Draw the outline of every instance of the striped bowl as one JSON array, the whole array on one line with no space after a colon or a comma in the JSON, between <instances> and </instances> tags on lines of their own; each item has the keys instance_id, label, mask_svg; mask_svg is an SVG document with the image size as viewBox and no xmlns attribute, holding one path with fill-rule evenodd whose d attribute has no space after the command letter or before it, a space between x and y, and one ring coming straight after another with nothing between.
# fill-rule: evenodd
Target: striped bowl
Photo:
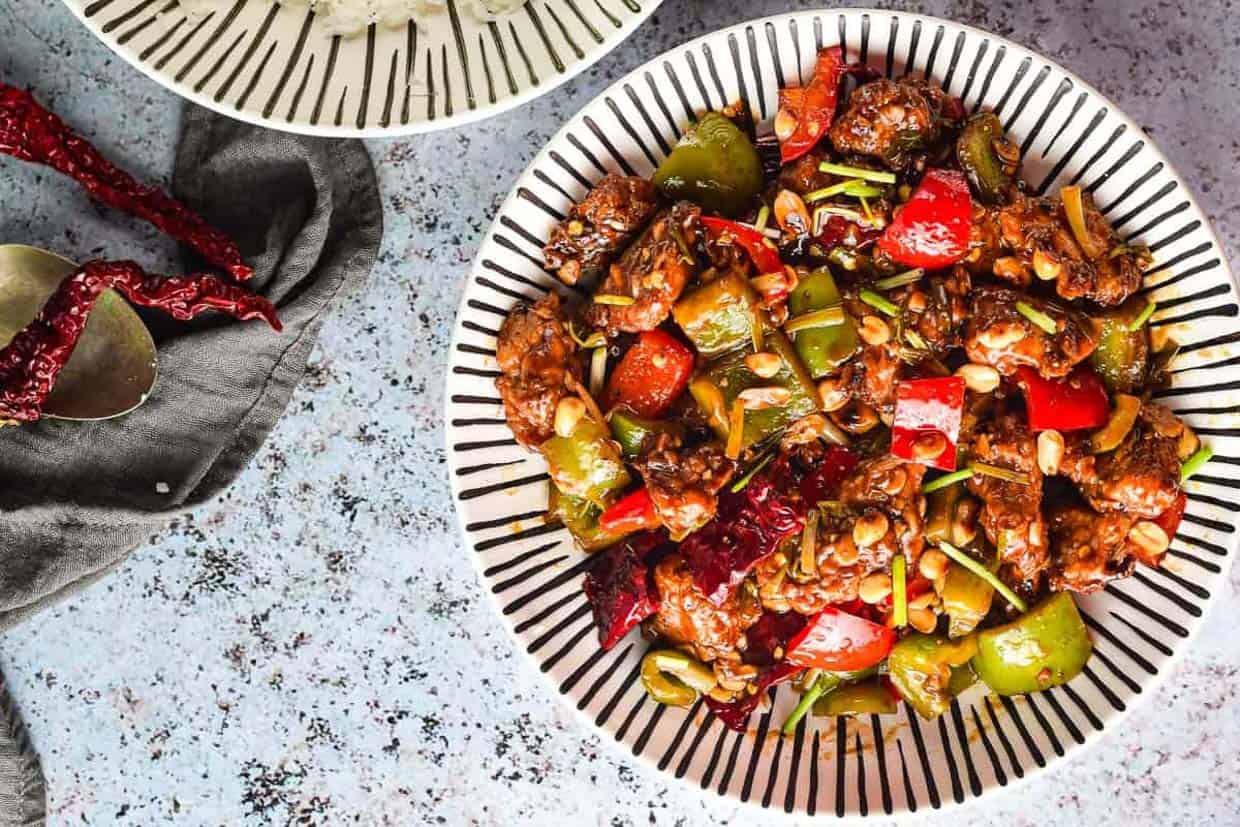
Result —
<instances>
[{"instance_id":1,"label":"striped bowl","mask_svg":"<svg viewBox=\"0 0 1240 827\"><path fill-rule=\"evenodd\" d=\"M481 247L460 307L447 386L447 440L452 482L468 550L510 630L565 701L635 755L701 788L787 812L893 813L960 803L1034 775L1116 726L1189 644L1236 551L1234 488L1240 485L1239 384L1228 375L1240 358L1236 290L1216 237L1179 176L1136 124L1075 75L1010 41L954 23L912 14L853 10L796 13L735 26L666 53L619 81L569 122L522 176ZM924 73L963 99L967 108L993 108L1022 149L1026 179L1041 193L1075 182L1089 190L1123 236L1148 245L1156 257L1143 290L1158 304L1152 323L1182 342L1173 386L1157 394L1213 445L1218 457L1188 484L1189 508L1163 569L1145 569L1080 601L1097 648L1085 671L1070 684L1027 698L996 698L975 686L935 722L920 721L906 705L895 716L806 720L786 739L775 730L794 704L792 689L775 688L772 710L751 717L749 733L733 734L699 704L685 711L649 701L637 677L644 645L634 634L608 653L600 650L580 581L589 562L561 528L543 525L548 480L542 459L515 446L494 387L496 330L514 301L536 299L555 283L542 266L540 249L551 228L592 183L610 170L647 176L695 115L743 97L761 117L773 116L778 86L805 81L819 47L836 43L889 76Z\"/></svg>"},{"instance_id":2,"label":"striped bowl","mask_svg":"<svg viewBox=\"0 0 1240 827\"><path fill-rule=\"evenodd\" d=\"M233 117L287 131L331 136L382 137L430 131L480 119L522 104L558 86L608 53L658 7L662 0L528 0L520 10L485 23L459 9L456 0L447 0L447 13L431 14L400 27L371 26L356 36L332 36L315 14L303 7L284 8L268 0L220 0L220 9L207 16L191 16L174 0L63 0L94 34L136 68L185 98Z\"/></svg>"}]
</instances>

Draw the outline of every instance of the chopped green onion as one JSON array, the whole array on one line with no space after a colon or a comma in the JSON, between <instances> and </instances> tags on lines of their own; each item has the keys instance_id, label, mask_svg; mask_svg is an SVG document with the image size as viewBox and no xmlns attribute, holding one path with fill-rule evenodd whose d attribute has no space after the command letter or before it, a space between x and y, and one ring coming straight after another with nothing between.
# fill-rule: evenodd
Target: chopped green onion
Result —
<instances>
[{"instance_id":1,"label":"chopped green onion","mask_svg":"<svg viewBox=\"0 0 1240 827\"><path fill-rule=\"evenodd\" d=\"M920 350L927 350L928 346L922 337L915 331L911 329L907 329L904 333L906 340L911 344L913 348Z\"/></svg>"},{"instance_id":2,"label":"chopped green onion","mask_svg":"<svg viewBox=\"0 0 1240 827\"><path fill-rule=\"evenodd\" d=\"M596 294L593 298L594 303L615 306L630 306L635 303L635 299L628 296L608 294Z\"/></svg>"},{"instance_id":3,"label":"chopped green onion","mask_svg":"<svg viewBox=\"0 0 1240 827\"><path fill-rule=\"evenodd\" d=\"M1156 304L1151 301L1147 301L1147 303L1139 315L1128 324L1127 329L1130 332L1137 332L1149 320L1156 308Z\"/></svg>"},{"instance_id":4,"label":"chopped green onion","mask_svg":"<svg viewBox=\"0 0 1240 827\"><path fill-rule=\"evenodd\" d=\"M769 207L767 205L763 204L760 209L754 224L754 228L760 231L765 229L770 213Z\"/></svg>"},{"instance_id":5,"label":"chopped green onion","mask_svg":"<svg viewBox=\"0 0 1240 827\"><path fill-rule=\"evenodd\" d=\"M974 473L971 468L966 468L942 475L929 482L924 484L921 490L922 494L928 494L950 486L962 481L969 479Z\"/></svg>"},{"instance_id":6,"label":"chopped green onion","mask_svg":"<svg viewBox=\"0 0 1240 827\"><path fill-rule=\"evenodd\" d=\"M1021 612L1027 611L1027 604L1000 579L984 565L956 547L945 541L939 540L938 546L948 557L990 585Z\"/></svg>"},{"instance_id":7,"label":"chopped green onion","mask_svg":"<svg viewBox=\"0 0 1240 827\"><path fill-rule=\"evenodd\" d=\"M591 356L589 386L589 392L592 397L598 398L603 392L606 374L607 358L607 347L599 347L594 349Z\"/></svg>"},{"instance_id":8,"label":"chopped green onion","mask_svg":"<svg viewBox=\"0 0 1240 827\"><path fill-rule=\"evenodd\" d=\"M1025 318L1048 334L1053 335L1058 332L1058 325L1054 318L1043 312L1022 301L1017 301L1015 305L1016 310Z\"/></svg>"},{"instance_id":9,"label":"chopped green onion","mask_svg":"<svg viewBox=\"0 0 1240 827\"><path fill-rule=\"evenodd\" d=\"M884 297L873 291L868 289L862 289L859 294L859 298L865 303L891 317L898 317L901 312L899 307Z\"/></svg>"},{"instance_id":10,"label":"chopped green onion","mask_svg":"<svg viewBox=\"0 0 1240 827\"><path fill-rule=\"evenodd\" d=\"M907 577L907 564L903 553L897 553L892 564L892 579L893 623L897 628L906 626L908 621L908 607L906 581Z\"/></svg>"},{"instance_id":11,"label":"chopped green onion","mask_svg":"<svg viewBox=\"0 0 1240 827\"><path fill-rule=\"evenodd\" d=\"M988 476L1014 483L1028 485L1032 483L1027 473L1015 471L1002 467L979 462L975 462L970 465L971 472Z\"/></svg>"},{"instance_id":12,"label":"chopped green onion","mask_svg":"<svg viewBox=\"0 0 1240 827\"><path fill-rule=\"evenodd\" d=\"M912 284L917 282L924 276L925 272L924 268L916 268L902 273L875 281L872 286L877 290L885 291Z\"/></svg>"},{"instance_id":13,"label":"chopped green onion","mask_svg":"<svg viewBox=\"0 0 1240 827\"><path fill-rule=\"evenodd\" d=\"M843 181L808 193L802 199L807 203L822 200L837 195L842 195L862 199L863 203L865 198L882 196L883 191L856 179Z\"/></svg>"},{"instance_id":14,"label":"chopped green onion","mask_svg":"<svg viewBox=\"0 0 1240 827\"><path fill-rule=\"evenodd\" d=\"M1061 189L1061 198L1066 216L1075 239L1087 257L1092 259L1099 257L1100 251L1096 249L1092 239L1089 235L1084 210L1081 186L1066 186Z\"/></svg>"},{"instance_id":15,"label":"chopped green onion","mask_svg":"<svg viewBox=\"0 0 1240 827\"><path fill-rule=\"evenodd\" d=\"M1187 481L1192 476L1211 460L1214 455L1213 450L1208 446L1202 445L1196 452L1183 463L1180 476L1181 482Z\"/></svg>"},{"instance_id":16,"label":"chopped green onion","mask_svg":"<svg viewBox=\"0 0 1240 827\"><path fill-rule=\"evenodd\" d=\"M864 205L867 198L874 198L881 197L884 193L884 191L876 187L859 182L850 182L851 185L844 191L846 195L860 199Z\"/></svg>"},{"instance_id":17,"label":"chopped green onion","mask_svg":"<svg viewBox=\"0 0 1240 827\"><path fill-rule=\"evenodd\" d=\"M792 734L801 720L812 707L815 701L826 692L828 688L838 684L838 681L826 681L820 676L802 695L800 700L783 724L781 730L783 734L788 735Z\"/></svg>"},{"instance_id":18,"label":"chopped green onion","mask_svg":"<svg viewBox=\"0 0 1240 827\"><path fill-rule=\"evenodd\" d=\"M844 193L849 181L844 181L806 193L803 199L807 204L816 201L822 200L838 194Z\"/></svg>"},{"instance_id":19,"label":"chopped green onion","mask_svg":"<svg viewBox=\"0 0 1240 827\"><path fill-rule=\"evenodd\" d=\"M840 176L865 180L886 184L895 184L897 179L894 173L880 171L827 162L819 164L819 171Z\"/></svg>"},{"instance_id":20,"label":"chopped green onion","mask_svg":"<svg viewBox=\"0 0 1240 827\"><path fill-rule=\"evenodd\" d=\"M731 487L731 493L737 493L744 489L761 470L773 460L777 453L778 444L776 444L754 463L751 466Z\"/></svg>"},{"instance_id":21,"label":"chopped green onion","mask_svg":"<svg viewBox=\"0 0 1240 827\"><path fill-rule=\"evenodd\" d=\"M567 325L570 336L578 346L584 349L590 349L602 347L606 344L606 337L602 332L596 331L583 339L576 331L572 321L570 320Z\"/></svg>"},{"instance_id":22,"label":"chopped green onion","mask_svg":"<svg viewBox=\"0 0 1240 827\"><path fill-rule=\"evenodd\" d=\"M864 213L868 222L872 225L875 223L875 217L865 196L858 196Z\"/></svg>"},{"instance_id":23,"label":"chopped green onion","mask_svg":"<svg viewBox=\"0 0 1240 827\"><path fill-rule=\"evenodd\" d=\"M801 330L823 327L830 327L842 325L845 321L845 316L842 306L834 305L829 307L796 316L785 323L784 330L788 333L795 333Z\"/></svg>"}]
</instances>

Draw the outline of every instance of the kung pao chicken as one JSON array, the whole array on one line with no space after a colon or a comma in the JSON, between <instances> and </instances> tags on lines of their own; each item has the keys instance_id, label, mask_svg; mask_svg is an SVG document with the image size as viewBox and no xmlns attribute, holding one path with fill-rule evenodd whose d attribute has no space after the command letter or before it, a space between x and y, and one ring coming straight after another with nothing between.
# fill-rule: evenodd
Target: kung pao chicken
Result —
<instances>
[{"instance_id":1,"label":"kung pao chicken","mask_svg":"<svg viewBox=\"0 0 1240 827\"><path fill-rule=\"evenodd\" d=\"M1020 153L992 112L966 113L960 101L925 79L883 79L827 48L805 87L781 89L774 123L759 126L740 102L697 119L650 179L609 175L598 182L550 234L544 261L567 288L513 308L498 335L499 392L517 442L544 455L551 480L548 514L597 557L583 584L605 649L639 625L653 645L640 670L653 700L685 707L701 699L724 723L739 730L773 684L794 679L802 698L783 730L789 732L806 716L894 712L899 698L930 719L978 679L1003 696L1041 690L1072 680L1084 666L1092 645L1072 594L1092 593L1141 564L1158 567L1185 509L1184 481L1211 457L1189 428L1149 396L1166 378L1176 345L1151 336L1152 303L1138 293L1149 252L1121 240L1086 191L1067 185L1051 198L1032 195L1019 177Z\"/></svg>"}]
</instances>

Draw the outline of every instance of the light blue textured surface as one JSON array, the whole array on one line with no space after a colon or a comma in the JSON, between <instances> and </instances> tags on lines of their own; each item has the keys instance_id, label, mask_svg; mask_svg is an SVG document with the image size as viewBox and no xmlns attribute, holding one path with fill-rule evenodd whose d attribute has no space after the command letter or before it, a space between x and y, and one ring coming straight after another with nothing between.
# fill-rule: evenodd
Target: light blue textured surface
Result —
<instances>
[{"instance_id":1,"label":"light blue textured surface","mask_svg":"<svg viewBox=\"0 0 1240 827\"><path fill-rule=\"evenodd\" d=\"M372 281L327 323L308 378L271 440L226 498L186 515L89 592L0 638L0 659L43 759L54 824L762 824L773 818L685 786L634 762L578 724L505 636L458 540L445 477L440 417L448 338L467 265L497 205L528 161L564 120L615 78L668 47L724 25L794 7L784 0L670 1L619 50L545 99L482 124L405 140L372 143L387 212L387 237ZM1235 259L1240 117L1236 104L1240 27L1228 2L1114 2L1080 4L929 2L915 8L975 24L1033 47L1083 75L1143 125L1188 179ZM1065 766L953 816L918 818L932 824L1240 823L1240 657L1232 620L1240 613L1235 572L1190 654L1119 731ZM180 102L98 44L56 0L0 2L0 80L34 88L42 99L131 170L153 181L168 179ZM171 247L153 231L90 204L67 182L46 171L0 159L0 240L39 244L72 257L134 257L156 267L171 265Z\"/></svg>"}]
</instances>

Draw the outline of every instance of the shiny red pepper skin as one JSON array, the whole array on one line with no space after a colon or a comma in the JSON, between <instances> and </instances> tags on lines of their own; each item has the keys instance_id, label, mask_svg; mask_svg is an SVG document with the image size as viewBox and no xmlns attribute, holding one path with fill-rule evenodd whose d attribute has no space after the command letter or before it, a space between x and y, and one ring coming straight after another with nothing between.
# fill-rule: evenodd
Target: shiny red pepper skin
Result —
<instances>
[{"instance_id":1,"label":"shiny red pepper skin","mask_svg":"<svg viewBox=\"0 0 1240 827\"><path fill-rule=\"evenodd\" d=\"M106 289L115 288L134 304L159 309L180 320L188 320L207 310L220 310L241 319L262 318L277 330L282 329L274 307L267 299L208 275L177 277L149 276L135 262L107 262L93 261L82 266L63 281L32 323L18 333L7 346L0 350L0 420L33 421L40 418L42 406L82 335L95 302Z\"/></svg>"},{"instance_id":2,"label":"shiny red pepper skin","mask_svg":"<svg viewBox=\"0 0 1240 827\"><path fill-rule=\"evenodd\" d=\"M1027 417L1031 431L1053 430L1066 431L1096 428L1106 424L1110 415L1110 405L1103 383L1091 368L1081 365L1064 379L1046 379L1033 368L1022 366L1017 369L1017 381L1025 393Z\"/></svg>"},{"instance_id":3,"label":"shiny red pepper skin","mask_svg":"<svg viewBox=\"0 0 1240 827\"><path fill-rule=\"evenodd\" d=\"M957 459L957 441L962 418L966 384L961 376L900 381L896 389L897 400L892 430L891 452L895 457L918 462L947 471L955 470ZM946 439L947 448L931 460L917 460L914 455L914 442L926 433L939 433Z\"/></svg>"},{"instance_id":4,"label":"shiny red pepper skin","mask_svg":"<svg viewBox=\"0 0 1240 827\"><path fill-rule=\"evenodd\" d=\"M826 134L834 119L840 82L847 69L839 46L821 50L818 54L813 75L807 85L801 89L780 90L780 107L790 112L796 118L796 127L792 134L780 144L781 163L786 164L803 156L813 149Z\"/></svg>"},{"instance_id":5,"label":"shiny red pepper skin","mask_svg":"<svg viewBox=\"0 0 1240 827\"><path fill-rule=\"evenodd\" d=\"M878 247L895 261L910 267L937 269L946 267L960 260L968 250L972 209L970 191L964 174L956 170L932 169L925 175L910 199L896 213L894 219L878 240Z\"/></svg>"},{"instance_id":6,"label":"shiny red pepper skin","mask_svg":"<svg viewBox=\"0 0 1240 827\"><path fill-rule=\"evenodd\" d=\"M625 354L609 377L602 402L604 409L610 409L618 405L625 405L640 417L657 418L665 415L676 400L686 389L696 361L691 348L663 330L657 329L641 333L637 341Z\"/></svg>"},{"instance_id":7,"label":"shiny red pepper skin","mask_svg":"<svg viewBox=\"0 0 1240 827\"><path fill-rule=\"evenodd\" d=\"M720 218L704 216L699 221L715 241L729 239L745 249L760 274L783 271L783 264L778 251L762 232L748 226Z\"/></svg>"},{"instance_id":8,"label":"shiny red pepper skin","mask_svg":"<svg viewBox=\"0 0 1240 827\"><path fill-rule=\"evenodd\" d=\"M818 668L836 671L850 671L868 668L882 661L892 649L896 636L893 629L847 613L830 606L821 612L799 633L789 641L784 662L806 668Z\"/></svg>"},{"instance_id":9,"label":"shiny red pepper skin","mask_svg":"<svg viewBox=\"0 0 1240 827\"><path fill-rule=\"evenodd\" d=\"M90 195L105 204L146 220L168 235L192 248L210 263L225 270L235 279L243 281L251 277L254 271L244 264L236 244L223 233L212 227L183 204L155 187L140 184L124 171L117 168L55 115L41 106L28 92L0 83L0 152L27 161L46 165L77 180Z\"/></svg>"},{"instance_id":10,"label":"shiny red pepper skin","mask_svg":"<svg viewBox=\"0 0 1240 827\"><path fill-rule=\"evenodd\" d=\"M1171 506L1167 508L1153 521L1161 527L1169 538L1174 538L1177 532L1185 511L1187 502L1187 495L1181 491Z\"/></svg>"},{"instance_id":11,"label":"shiny red pepper skin","mask_svg":"<svg viewBox=\"0 0 1240 827\"><path fill-rule=\"evenodd\" d=\"M599 518L599 527L608 533L621 534L657 528L662 525L646 488L642 487L623 497L604 511Z\"/></svg>"}]
</instances>

